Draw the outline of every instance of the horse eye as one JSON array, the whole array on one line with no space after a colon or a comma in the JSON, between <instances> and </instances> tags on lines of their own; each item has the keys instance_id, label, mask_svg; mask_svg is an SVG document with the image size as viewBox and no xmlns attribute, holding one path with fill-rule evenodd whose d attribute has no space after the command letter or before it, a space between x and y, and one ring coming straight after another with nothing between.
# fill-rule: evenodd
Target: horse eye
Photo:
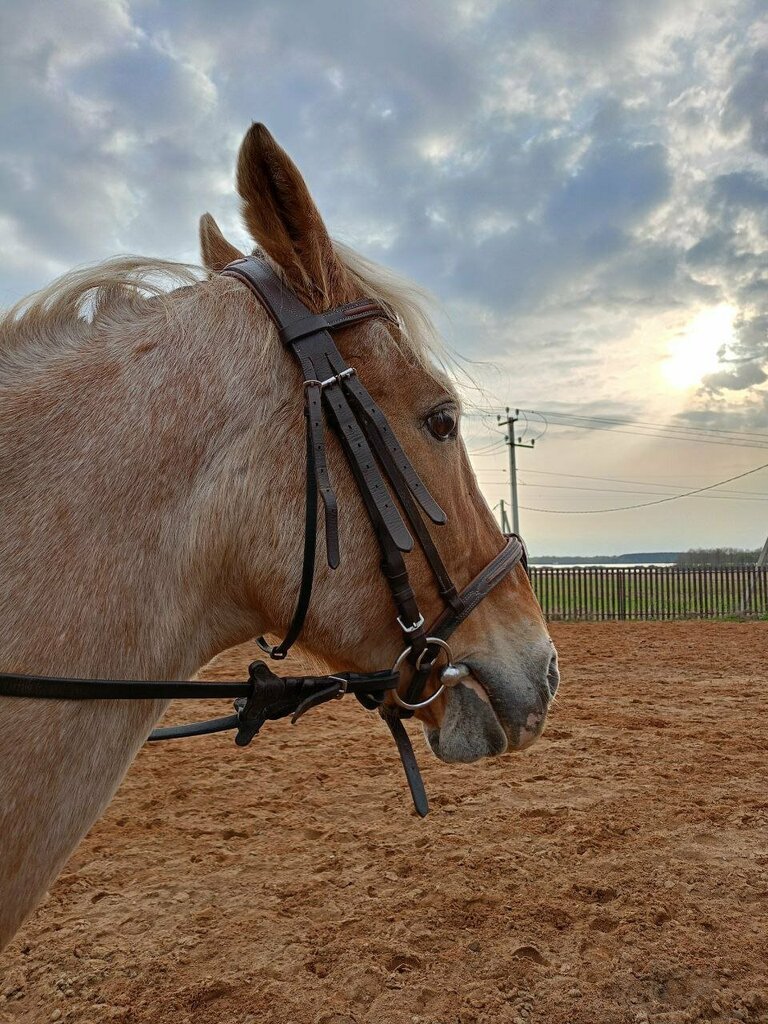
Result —
<instances>
[{"instance_id":1,"label":"horse eye","mask_svg":"<svg viewBox=\"0 0 768 1024\"><path fill-rule=\"evenodd\" d=\"M456 435L458 426L458 416L456 410L449 407L444 407L433 412L427 417L426 421L428 428L434 437L440 440L448 440Z\"/></svg>"}]
</instances>

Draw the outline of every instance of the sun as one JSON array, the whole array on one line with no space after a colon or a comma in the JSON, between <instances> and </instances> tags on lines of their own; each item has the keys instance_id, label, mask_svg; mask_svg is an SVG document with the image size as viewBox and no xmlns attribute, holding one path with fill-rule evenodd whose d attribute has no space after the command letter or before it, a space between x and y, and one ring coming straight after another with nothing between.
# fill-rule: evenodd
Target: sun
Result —
<instances>
[{"instance_id":1,"label":"sun","mask_svg":"<svg viewBox=\"0 0 768 1024\"><path fill-rule=\"evenodd\" d=\"M674 337L669 341L666 358L661 362L660 370L667 384L678 391L698 386L704 376L717 370L719 362L718 354L723 347L729 348L734 336L734 323L737 313L736 307L724 303L717 306L702 310Z\"/></svg>"}]
</instances>

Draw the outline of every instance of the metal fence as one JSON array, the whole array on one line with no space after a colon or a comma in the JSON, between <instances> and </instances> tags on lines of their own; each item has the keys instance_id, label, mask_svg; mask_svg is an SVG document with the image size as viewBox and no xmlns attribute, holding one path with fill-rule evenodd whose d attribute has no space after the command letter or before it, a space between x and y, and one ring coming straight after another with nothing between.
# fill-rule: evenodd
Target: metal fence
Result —
<instances>
[{"instance_id":1,"label":"metal fence","mask_svg":"<svg viewBox=\"0 0 768 1024\"><path fill-rule=\"evenodd\" d=\"M531 581L546 618L553 620L650 620L742 618L768 618L768 567L758 568L749 566L714 568L644 567L605 567L599 566L565 567L533 565L531 569Z\"/></svg>"}]
</instances>

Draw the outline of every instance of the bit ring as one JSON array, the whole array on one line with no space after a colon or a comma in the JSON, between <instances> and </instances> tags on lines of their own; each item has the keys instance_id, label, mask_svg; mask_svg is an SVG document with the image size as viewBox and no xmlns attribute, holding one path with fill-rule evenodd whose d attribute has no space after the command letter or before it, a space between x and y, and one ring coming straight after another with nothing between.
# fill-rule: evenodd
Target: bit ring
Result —
<instances>
[{"instance_id":1,"label":"bit ring","mask_svg":"<svg viewBox=\"0 0 768 1024\"><path fill-rule=\"evenodd\" d=\"M426 637L427 646L421 651L416 661L415 666L417 672L422 666L422 662L430 646L436 646L446 653L447 666L452 665L452 655L449 645L439 637ZM393 700L401 707L412 711L427 707L441 695L445 688L445 684L441 683L437 691L425 700L412 704L405 701L400 697L396 689L392 691ZM408 646L401 652L393 666L393 672L398 671L405 660L412 650L412 646ZM433 664L439 656L440 650L433 660Z\"/></svg>"}]
</instances>

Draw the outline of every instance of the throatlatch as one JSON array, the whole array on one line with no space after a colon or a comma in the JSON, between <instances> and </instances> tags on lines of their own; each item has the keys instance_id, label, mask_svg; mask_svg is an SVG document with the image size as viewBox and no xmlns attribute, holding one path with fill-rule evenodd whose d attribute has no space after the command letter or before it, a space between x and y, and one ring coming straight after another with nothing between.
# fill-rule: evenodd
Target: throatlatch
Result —
<instances>
[{"instance_id":1,"label":"throatlatch","mask_svg":"<svg viewBox=\"0 0 768 1024\"><path fill-rule=\"evenodd\" d=\"M302 576L294 612L283 641L274 646L257 637L260 648L273 660L283 660L300 635L310 604L315 571L318 499L323 503L327 563L332 570L340 564L337 500L328 465L325 440L325 419L335 432L359 490L381 552L381 567L392 597L394 616L403 637L403 650L390 670L368 673L341 673L323 676L277 677L261 660L250 665L248 682L231 684L156 681L90 680L0 674L0 695L42 699L189 699L235 697L235 714L203 722L154 730L149 740L180 738L237 729L235 743L245 747L268 721L290 716L293 724L310 709L351 692L369 710L378 709L396 743L417 813L424 817L429 806L412 746L401 720L436 700L447 684L459 681L461 673L451 660L449 636L519 562L527 568L524 545L517 535L508 535L502 551L459 593L441 558L423 517L440 526L447 519L406 456L384 415L335 344L331 332L377 317L393 322L387 310L374 300L361 299L321 314L312 314L263 259L254 255L235 261L221 272L244 283L268 311L283 343L302 367L306 432L305 516ZM414 535L429 565L445 608L428 630L412 588L403 553L413 550ZM445 658L436 690L424 699L423 692L440 659ZM404 698L398 691L402 670L408 665L410 674Z\"/></svg>"}]
</instances>

